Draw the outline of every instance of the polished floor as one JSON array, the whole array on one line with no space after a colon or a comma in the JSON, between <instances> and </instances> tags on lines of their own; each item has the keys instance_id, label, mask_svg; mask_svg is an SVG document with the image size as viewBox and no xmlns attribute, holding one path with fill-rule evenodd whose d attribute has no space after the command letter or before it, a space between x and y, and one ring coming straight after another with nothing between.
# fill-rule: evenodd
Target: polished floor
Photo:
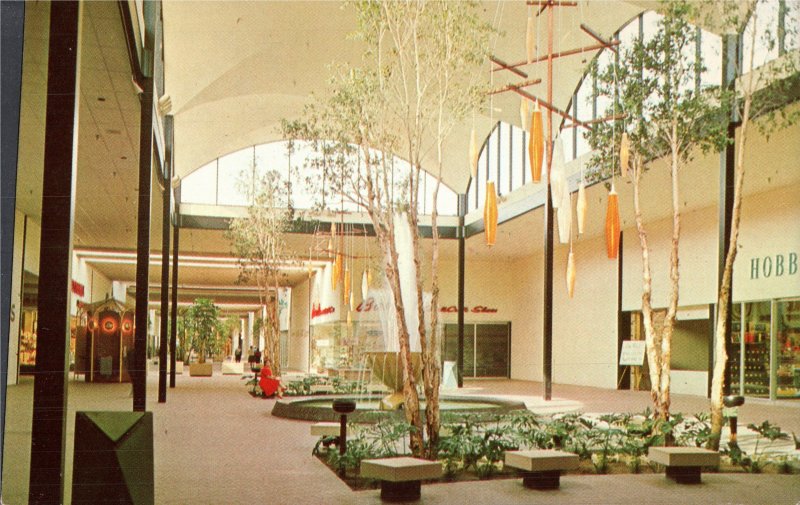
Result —
<instances>
[{"instance_id":1,"label":"polished floor","mask_svg":"<svg viewBox=\"0 0 800 505\"><path fill-rule=\"evenodd\" d=\"M310 453L317 439L309 434L309 423L275 418L269 414L275 401L251 398L239 376L223 376L216 372L213 378L178 377L177 388L169 390L167 404L156 403L156 373L149 376L147 409L154 412L156 504L365 504L380 503L378 491L353 492ZM660 504L683 503L800 504L800 478L796 475L705 474L701 486L677 486L662 475L564 476L559 491L536 492L524 489L517 479L429 485L423 487L421 504L526 503L596 504L647 503ZM465 392L472 394L499 394L523 399L534 411L579 410L588 412L641 411L650 403L648 393L613 391L583 387L554 385L552 403L541 400L541 384L522 381L467 381ZM32 382L24 379L19 385L9 386L4 450L2 504L26 504L29 460ZM66 459L71 462L75 410L131 410L130 385L116 384L92 385L77 381L70 383L67 450ZM749 401L741 410L741 424L769 419L789 431L800 433L800 403ZM707 410L706 399L675 394L672 410L692 413ZM71 470L68 464L65 480L70 495Z\"/></svg>"}]
</instances>

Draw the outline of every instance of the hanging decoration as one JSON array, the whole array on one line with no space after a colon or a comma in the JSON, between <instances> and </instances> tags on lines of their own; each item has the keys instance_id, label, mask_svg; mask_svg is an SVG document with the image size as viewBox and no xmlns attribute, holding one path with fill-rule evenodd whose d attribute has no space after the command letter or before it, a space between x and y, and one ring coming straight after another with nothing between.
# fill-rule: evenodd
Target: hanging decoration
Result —
<instances>
[{"instance_id":1,"label":"hanging decoration","mask_svg":"<svg viewBox=\"0 0 800 505\"><path fill-rule=\"evenodd\" d=\"M573 298L576 276L576 270L575 265L574 254L572 250L572 246L570 244L570 250L568 256L566 275L567 287L569 298Z\"/></svg>"},{"instance_id":2,"label":"hanging decoration","mask_svg":"<svg viewBox=\"0 0 800 505\"><path fill-rule=\"evenodd\" d=\"M612 182L611 190L608 195L608 199L605 226L605 232L607 251L607 255L609 259L613 259L617 258L619 245L620 229L619 208L618 195Z\"/></svg>"},{"instance_id":3,"label":"hanging decoration","mask_svg":"<svg viewBox=\"0 0 800 505\"><path fill-rule=\"evenodd\" d=\"M563 149L561 143L561 136L554 141L554 147L552 163L552 167L549 174L550 180L550 188L553 208L558 209L562 204L563 200L564 191L567 186L567 182L564 169Z\"/></svg>"},{"instance_id":4,"label":"hanging decoration","mask_svg":"<svg viewBox=\"0 0 800 505\"><path fill-rule=\"evenodd\" d=\"M630 142L627 133L623 132L621 137L620 148L620 170L622 178L627 176L630 153Z\"/></svg>"},{"instance_id":5,"label":"hanging decoration","mask_svg":"<svg viewBox=\"0 0 800 505\"><path fill-rule=\"evenodd\" d=\"M369 285L368 278L367 269L366 266L362 274L361 289L362 299L365 300L367 299L369 290Z\"/></svg>"},{"instance_id":6,"label":"hanging decoration","mask_svg":"<svg viewBox=\"0 0 800 505\"><path fill-rule=\"evenodd\" d=\"M553 197L553 201L560 200L560 204L557 210L558 233L560 243L565 244L570 242L572 219L572 214L571 199L568 187L565 183L562 187L560 195L554 194Z\"/></svg>"},{"instance_id":7,"label":"hanging decoration","mask_svg":"<svg viewBox=\"0 0 800 505\"><path fill-rule=\"evenodd\" d=\"M355 304L354 293L351 289L349 297L349 304L350 310L351 312L355 310Z\"/></svg>"},{"instance_id":8,"label":"hanging decoration","mask_svg":"<svg viewBox=\"0 0 800 505\"><path fill-rule=\"evenodd\" d=\"M349 267L345 267L344 274L343 291L344 299L347 303L350 297L351 279Z\"/></svg>"},{"instance_id":9,"label":"hanging decoration","mask_svg":"<svg viewBox=\"0 0 800 505\"><path fill-rule=\"evenodd\" d=\"M530 130L530 104L528 99L524 97L521 97L520 106L520 115L521 127L524 131L529 132Z\"/></svg>"},{"instance_id":10,"label":"hanging decoration","mask_svg":"<svg viewBox=\"0 0 800 505\"><path fill-rule=\"evenodd\" d=\"M536 52L535 33L534 26L534 17L529 9L529 13L527 21L526 38L526 48L527 62L528 64L532 63L533 59Z\"/></svg>"},{"instance_id":11,"label":"hanging decoration","mask_svg":"<svg viewBox=\"0 0 800 505\"><path fill-rule=\"evenodd\" d=\"M472 179L476 179L477 175L477 170L479 158L479 150L477 142L477 138L475 126L473 125L471 132L469 150L469 158L470 174Z\"/></svg>"},{"instance_id":12,"label":"hanging decoration","mask_svg":"<svg viewBox=\"0 0 800 505\"><path fill-rule=\"evenodd\" d=\"M341 252L337 252L332 271L332 288L334 291L337 289L338 283L341 277L342 271L343 256Z\"/></svg>"},{"instance_id":13,"label":"hanging decoration","mask_svg":"<svg viewBox=\"0 0 800 505\"><path fill-rule=\"evenodd\" d=\"M486 198L484 208L484 220L486 243L487 246L493 246L495 243L498 218L497 201L495 186L494 181L488 181L486 184Z\"/></svg>"},{"instance_id":14,"label":"hanging decoration","mask_svg":"<svg viewBox=\"0 0 800 505\"><path fill-rule=\"evenodd\" d=\"M542 118L542 114L537 101L531 116L531 122L528 149L532 182L536 183L541 182L542 166L544 148Z\"/></svg>"},{"instance_id":15,"label":"hanging decoration","mask_svg":"<svg viewBox=\"0 0 800 505\"><path fill-rule=\"evenodd\" d=\"M577 220L578 234L584 234L585 222L587 206L587 201L585 183L582 176L579 186L576 206Z\"/></svg>"}]
</instances>

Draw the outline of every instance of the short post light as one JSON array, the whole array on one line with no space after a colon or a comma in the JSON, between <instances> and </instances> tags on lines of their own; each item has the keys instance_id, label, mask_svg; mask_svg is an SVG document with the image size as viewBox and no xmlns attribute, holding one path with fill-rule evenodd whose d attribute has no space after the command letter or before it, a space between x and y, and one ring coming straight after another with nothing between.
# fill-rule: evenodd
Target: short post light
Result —
<instances>
[{"instance_id":1,"label":"short post light","mask_svg":"<svg viewBox=\"0 0 800 505\"><path fill-rule=\"evenodd\" d=\"M744 404L744 397L736 395L729 395L724 397L723 398L723 404L725 408L725 414L730 420L730 435L729 446L733 446L738 447L737 437L738 407Z\"/></svg>"},{"instance_id":2,"label":"short post light","mask_svg":"<svg viewBox=\"0 0 800 505\"><path fill-rule=\"evenodd\" d=\"M346 436L347 414L354 412L356 408L356 404L354 400L346 399L334 399L332 406L333 410L340 415L340 424L339 449L340 454L343 455L346 451Z\"/></svg>"}]
</instances>

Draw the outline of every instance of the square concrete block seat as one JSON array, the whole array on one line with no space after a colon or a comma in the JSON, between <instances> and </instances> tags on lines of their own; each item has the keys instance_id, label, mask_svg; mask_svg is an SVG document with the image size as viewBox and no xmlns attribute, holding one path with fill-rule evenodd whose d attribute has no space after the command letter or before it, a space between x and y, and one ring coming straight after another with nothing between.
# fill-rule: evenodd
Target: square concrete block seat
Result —
<instances>
[{"instance_id":1,"label":"square concrete block seat","mask_svg":"<svg viewBox=\"0 0 800 505\"><path fill-rule=\"evenodd\" d=\"M521 470L523 480L523 485L528 488L537 489L558 489L560 485L560 476L563 471L578 468L579 458L574 454L556 450L518 450L518 451L505 451L505 465Z\"/></svg>"},{"instance_id":2,"label":"square concrete block seat","mask_svg":"<svg viewBox=\"0 0 800 505\"><path fill-rule=\"evenodd\" d=\"M720 462L720 456L718 452L696 447L651 447L648 451L648 457L650 461L666 466L666 477L683 484L697 484L701 482L701 467L718 466Z\"/></svg>"},{"instance_id":3,"label":"square concrete block seat","mask_svg":"<svg viewBox=\"0 0 800 505\"><path fill-rule=\"evenodd\" d=\"M221 370L223 375L241 375L244 373L243 362L237 362L227 361L222 363L222 368Z\"/></svg>"},{"instance_id":4,"label":"square concrete block seat","mask_svg":"<svg viewBox=\"0 0 800 505\"><path fill-rule=\"evenodd\" d=\"M381 480L381 500L392 502L418 500L421 494L421 480L436 479L442 476L442 468L440 462L410 457L401 457L397 458L389 458L365 460L361 462L360 472L362 477Z\"/></svg>"},{"instance_id":5,"label":"square concrete block seat","mask_svg":"<svg viewBox=\"0 0 800 505\"><path fill-rule=\"evenodd\" d=\"M335 388L331 385L326 385L318 384L316 385L311 385L310 390L311 394L326 393L333 393Z\"/></svg>"},{"instance_id":6,"label":"square concrete block seat","mask_svg":"<svg viewBox=\"0 0 800 505\"><path fill-rule=\"evenodd\" d=\"M334 422L318 422L311 425L310 430L311 435L318 436L340 436L340 423Z\"/></svg>"}]
</instances>

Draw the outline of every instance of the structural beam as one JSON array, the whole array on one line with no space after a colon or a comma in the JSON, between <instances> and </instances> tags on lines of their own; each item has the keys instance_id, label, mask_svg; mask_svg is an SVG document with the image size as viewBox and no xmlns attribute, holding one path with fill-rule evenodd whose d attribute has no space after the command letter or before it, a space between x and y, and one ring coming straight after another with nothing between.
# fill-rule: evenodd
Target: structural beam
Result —
<instances>
[{"instance_id":1,"label":"structural beam","mask_svg":"<svg viewBox=\"0 0 800 505\"><path fill-rule=\"evenodd\" d=\"M497 94L513 90L523 89L522 88L541 83L541 79L530 79L519 83L509 84L493 90L489 91L488 94L491 95Z\"/></svg>"},{"instance_id":2,"label":"structural beam","mask_svg":"<svg viewBox=\"0 0 800 505\"><path fill-rule=\"evenodd\" d=\"M467 195L464 193L458 195L458 214L459 218L458 233L458 312L457 320L458 332L457 357L457 381L459 389L463 387L464 353L464 317L465 295L465 232L464 219L467 207Z\"/></svg>"},{"instance_id":3,"label":"structural beam","mask_svg":"<svg viewBox=\"0 0 800 505\"><path fill-rule=\"evenodd\" d=\"M580 27L581 29L590 36L613 51L614 53L618 53L613 40L606 40L596 32L585 24L581 22Z\"/></svg>"},{"instance_id":4,"label":"structural beam","mask_svg":"<svg viewBox=\"0 0 800 505\"><path fill-rule=\"evenodd\" d=\"M71 254L74 211L77 143L76 127L78 86L78 68L80 3L73 1L51 3L47 79L47 91L42 198L38 302L37 351L34 379L28 502L32 504L63 504L63 485L66 432L67 367L69 334L69 306L71 271Z\"/></svg>"},{"instance_id":5,"label":"structural beam","mask_svg":"<svg viewBox=\"0 0 800 505\"><path fill-rule=\"evenodd\" d=\"M511 66L502 60L494 56L489 56L489 60L496 64L502 69L508 70L523 78L527 78L528 74L522 71L517 68ZM499 70L498 68L493 70Z\"/></svg>"},{"instance_id":6,"label":"structural beam","mask_svg":"<svg viewBox=\"0 0 800 505\"><path fill-rule=\"evenodd\" d=\"M170 388L175 388L176 384L176 351L177 323L178 301L178 269L179 247L179 228L176 223L173 229L173 239L172 282L171 299L172 299L170 316L171 320L169 349L170 353Z\"/></svg>"},{"instance_id":7,"label":"structural beam","mask_svg":"<svg viewBox=\"0 0 800 505\"><path fill-rule=\"evenodd\" d=\"M170 256L169 258L170 239L171 171L171 163L167 160L164 164L164 186L162 192L162 256L161 261L160 328L159 363L158 403L166 403L167 387L168 333L169 329L168 322L169 304Z\"/></svg>"},{"instance_id":8,"label":"structural beam","mask_svg":"<svg viewBox=\"0 0 800 505\"><path fill-rule=\"evenodd\" d=\"M549 106L547 116L546 157L547 167L547 184L544 211L544 256L543 317L543 363L544 399L549 401L552 397L552 321L553 309L552 305L553 295L553 223L552 188L550 184L550 178L553 156L553 141L552 136L553 108ZM551 8L548 12L548 49L547 72L547 102L552 104L553 80L553 11Z\"/></svg>"},{"instance_id":9,"label":"structural beam","mask_svg":"<svg viewBox=\"0 0 800 505\"><path fill-rule=\"evenodd\" d=\"M152 146L153 86L152 78L145 78L143 84L144 89L140 96L140 117L138 203L136 283L135 304L134 366L131 371L133 386L133 411L146 411L146 359L148 318L149 260L150 228Z\"/></svg>"},{"instance_id":10,"label":"structural beam","mask_svg":"<svg viewBox=\"0 0 800 505\"><path fill-rule=\"evenodd\" d=\"M608 43L601 43L563 51L553 54L549 53L546 55L535 58L529 62L525 60L509 64L505 64L499 68L493 68L493 72L504 70L515 71L518 67L540 62L574 55L605 48L611 48L619 45L620 41L618 40L614 40ZM494 63L496 58L492 56Z\"/></svg>"}]
</instances>

